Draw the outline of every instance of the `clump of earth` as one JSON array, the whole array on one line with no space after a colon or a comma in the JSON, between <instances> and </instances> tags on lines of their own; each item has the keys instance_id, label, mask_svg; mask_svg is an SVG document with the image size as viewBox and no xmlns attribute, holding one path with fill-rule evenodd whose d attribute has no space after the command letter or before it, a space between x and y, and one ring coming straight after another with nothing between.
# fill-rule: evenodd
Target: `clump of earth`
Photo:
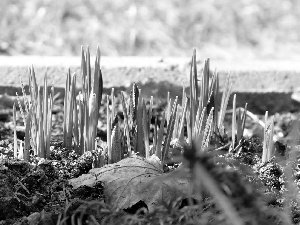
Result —
<instances>
[{"instance_id":1,"label":"clump of earth","mask_svg":"<svg viewBox=\"0 0 300 225\"><path fill-rule=\"evenodd\" d=\"M64 218L70 222L72 216L81 211L85 216L92 215L99 223L105 221L111 224L124 221L125 217L134 224L151 222L155 223L165 217L177 224L186 224L190 217L186 215L186 207L190 205L191 201L186 199L182 199L172 205L162 206L153 214L147 212L147 205L143 202L139 202L131 207L122 210L114 211L106 202L103 183L99 182L92 186L81 186L75 190L70 184L69 180L88 173L95 166L95 162L100 152L106 148L106 110L104 101L101 108L97 134L98 144L95 150L89 151L80 156L75 153L74 149L66 149L63 145L62 129L63 109L62 103L59 99L56 103L56 109L53 113L53 124L50 159L43 159L32 156L28 162L13 158L13 135L11 117L10 112L0 123L0 224L44 224L56 224L59 219ZM261 163L263 144L262 146L263 129L259 123L248 118L246 122L246 136L241 140L239 149L235 152L229 152L230 132L230 124L231 118L230 114L226 114L225 129L228 135L221 137L217 135L211 142L212 150L198 159L219 183L223 185L226 194L232 198L240 211L252 209L252 213L259 209L266 213L266 217L259 217L262 223L276 224L281 218L277 212L282 211L285 201L287 180L285 173L287 167L292 169L295 185L299 186L300 175L298 157L290 161L292 151L298 143L293 140L292 129L298 118L298 113L275 114L274 158L265 163ZM202 202L200 218L208 224L226 224L224 218L208 193L204 191ZM154 105L152 123L153 125L156 115L160 122L162 113L166 105L166 101L160 101ZM299 206L295 203L292 208L292 219L295 224L300 220ZM23 123L19 114L17 122L19 127L18 136L20 140L24 139ZM116 108L119 112L117 116L122 123L123 118L120 101L117 97ZM172 171L178 167L178 162L170 162L164 172ZM95 211L95 207L103 213L100 215ZM193 205L198 203L197 199L192 199ZM150 143L152 143L153 132L150 136ZM185 150L178 146L180 153ZM192 212L199 210L199 205L197 209L193 208ZM264 208L259 205L263 201ZM257 116L262 120L263 116Z\"/></svg>"}]
</instances>

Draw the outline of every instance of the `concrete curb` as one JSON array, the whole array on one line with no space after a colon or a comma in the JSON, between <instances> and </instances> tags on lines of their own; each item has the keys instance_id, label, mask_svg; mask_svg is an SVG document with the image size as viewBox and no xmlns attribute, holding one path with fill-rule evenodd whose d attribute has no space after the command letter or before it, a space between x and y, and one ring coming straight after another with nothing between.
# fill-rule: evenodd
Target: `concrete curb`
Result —
<instances>
[{"instance_id":1,"label":"concrete curb","mask_svg":"<svg viewBox=\"0 0 300 225\"><path fill-rule=\"evenodd\" d=\"M300 63L295 61L253 61L249 62L243 61L237 62L211 61L211 69L217 68L220 75L220 86L222 90L229 70L233 84L233 92L239 93L240 99L246 100L254 103L263 99L262 97L268 93L268 101L272 100L276 109L286 109L286 111L297 109L297 104L289 100L291 95L300 85ZM104 86L107 90L114 86L117 90L129 90L133 82L137 83L142 90L144 95L160 98L166 96L167 91L171 92L172 96L181 95L182 87L189 85L189 58L134 57L101 57L101 64L104 82ZM24 84L28 85L27 71L29 65L34 65L38 84L42 86L44 74L47 74L49 85L53 85L58 91L63 89L65 85L66 76L69 66L72 73L75 72L78 76L77 81L78 89L81 85L80 68L80 57L39 57L33 56L3 57L0 57L0 94L6 93L12 95L19 91L21 75ZM260 107L259 112L261 112L267 107ZM198 68L202 68L202 63L200 60ZM276 98L272 99L273 93L276 93ZM279 101L284 101L279 108ZM244 103L238 101L238 104L244 105Z\"/></svg>"},{"instance_id":2,"label":"concrete curb","mask_svg":"<svg viewBox=\"0 0 300 225\"><path fill-rule=\"evenodd\" d=\"M222 88L227 73L231 71L231 79L232 77L234 91L241 92L291 92L298 87L300 87L300 62L294 61L243 61L237 62L215 61L211 60L211 70L217 69L220 73L221 80L220 84ZM189 64L190 60L187 58L171 58L149 57L101 57L101 66L103 73L105 86L110 87L128 86L134 82L139 83L156 82L154 83L167 82L177 85L188 85ZM80 57L47 57L27 56L5 57L0 55L0 86L20 86L20 74L24 83L27 84L27 70L29 66L33 65L36 71L37 79L38 84L42 84L43 76L47 73L49 84L63 88L68 68L71 68L71 72L76 72L78 75L78 82L81 82L80 75ZM199 68L202 68L202 62L200 62Z\"/></svg>"}]
</instances>

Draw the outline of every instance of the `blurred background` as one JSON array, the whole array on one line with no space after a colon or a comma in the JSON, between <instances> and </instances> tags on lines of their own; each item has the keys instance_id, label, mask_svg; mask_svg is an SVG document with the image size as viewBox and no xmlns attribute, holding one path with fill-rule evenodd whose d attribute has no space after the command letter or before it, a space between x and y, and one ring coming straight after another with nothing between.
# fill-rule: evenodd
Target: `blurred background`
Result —
<instances>
[{"instance_id":1,"label":"blurred background","mask_svg":"<svg viewBox=\"0 0 300 225\"><path fill-rule=\"evenodd\" d=\"M80 45L89 45L93 47L100 43L102 55L111 56L190 56L193 47L197 47L201 58L210 57L216 59L232 60L237 59L288 59L295 58L300 55L300 0L274 0L270 1L252 0L241 0L237 1L225 0L150 0L61 0L57 1L45 0L0 0L0 55L23 55L76 56L80 54Z\"/></svg>"}]
</instances>

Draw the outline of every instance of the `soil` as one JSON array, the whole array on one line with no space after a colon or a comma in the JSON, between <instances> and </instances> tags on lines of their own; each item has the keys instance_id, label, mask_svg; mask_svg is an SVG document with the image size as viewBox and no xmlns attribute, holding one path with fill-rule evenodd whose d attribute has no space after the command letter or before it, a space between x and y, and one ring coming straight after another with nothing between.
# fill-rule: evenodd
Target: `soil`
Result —
<instances>
[{"instance_id":1,"label":"soil","mask_svg":"<svg viewBox=\"0 0 300 225\"><path fill-rule=\"evenodd\" d=\"M192 224L201 221L205 224L227 224L224 216L212 200L209 192L204 192L201 214L197 213L197 221L188 215L197 211L199 207L189 208L190 202L184 199L163 206L153 213L148 213L145 203L139 202L130 208L116 211L106 204L103 185L98 183L92 187L83 186L74 190L69 184L69 179L78 177L86 173L95 166L95 161L100 151L105 148L106 134L106 118L105 97L100 111L100 121L97 134L99 139L97 149L79 156L71 149L64 148L62 141L62 130L63 108L61 98L55 101L56 109L53 113L53 123L51 147L51 154L49 159L43 159L32 156L29 162L13 158L12 119L12 111L8 108L3 108L0 125L0 153L1 157L0 168L0 224L28 224L32 225L41 224L53 224L62 223L73 224L74 215L86 224L92 217L101 224L114 224L118 223L127 224L157 224L161 221L177 224ZM237 151L228 153L228 146L230 135L226 138L216 135L211 144L220 150L217 154L209 154L196 158L188 155L188 150L185 149L184 157L189 161L191 166L198 162L202 164L215 180L227 190L227 194L241 215L252 224L254 220L260 224L282 224L280 213L283 209L285 198L285 188L286 180L284 173L292 142L292 127L300 114L296 113L275 114L275 156L268 162L261 164L262 150L262 129L258 123L250 119L246 120L246 132L249 137L245 137L241 142L235 144L240 146ZM163 100L155 103L153 116L160 116L167 103ZM299 223L300 213L299 209L296 204L292 209L292 219L295 224ZM294 173L298 185L300 180L298 162L295 160ZM226 129L230 134L230 127L231 115L226 114ZM20 128L17 134L19 139L24 139L24 131ZM22 116L18 113L17 124L22 127ZM116 110L121 111L119 98L117 98ZM194 204L199 203L194 198Z\"/></svg>"}]
</instances>

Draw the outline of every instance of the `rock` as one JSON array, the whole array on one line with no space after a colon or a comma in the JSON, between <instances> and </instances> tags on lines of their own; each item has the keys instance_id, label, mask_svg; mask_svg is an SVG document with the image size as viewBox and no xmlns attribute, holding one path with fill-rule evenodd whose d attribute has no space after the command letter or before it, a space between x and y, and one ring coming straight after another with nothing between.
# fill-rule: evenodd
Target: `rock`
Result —
<instances>
[{"instance_id":1,"label":"rock","mask_svg":"<svg viewBox=\"0 0 300 225\"><path fill-rule=\"evenodd\" d=\"M34 212L36 213L33 213L27 217L29 224L30 225L36 225L40 222L41 218L41 214L38 212Z\"/></svg>"},{"instance_id":2,"label":"rock","mask_svg":"<svg viewBox=\"0 0 300 225\"><path fill-rule=\"evenodd\" d=\"M292 93L291 97L294 101L299 102L300 102L300 89L299 88L295 88L297 89Z\"/></svg>"},{"instance_id":3,"label":"rock","mask_svg":"<svg viewBox=\"0 0 300 225\"><path fill-rule=\"evenodd\" d=\"M58 218L57 216L52 213L48 212L47 212L41 211L43 212L37 212L33 213L29 216L27 218L29 222L29 225L36 225L40 224L45 225L55 225Z\"/></svg>"}]
</instances>

